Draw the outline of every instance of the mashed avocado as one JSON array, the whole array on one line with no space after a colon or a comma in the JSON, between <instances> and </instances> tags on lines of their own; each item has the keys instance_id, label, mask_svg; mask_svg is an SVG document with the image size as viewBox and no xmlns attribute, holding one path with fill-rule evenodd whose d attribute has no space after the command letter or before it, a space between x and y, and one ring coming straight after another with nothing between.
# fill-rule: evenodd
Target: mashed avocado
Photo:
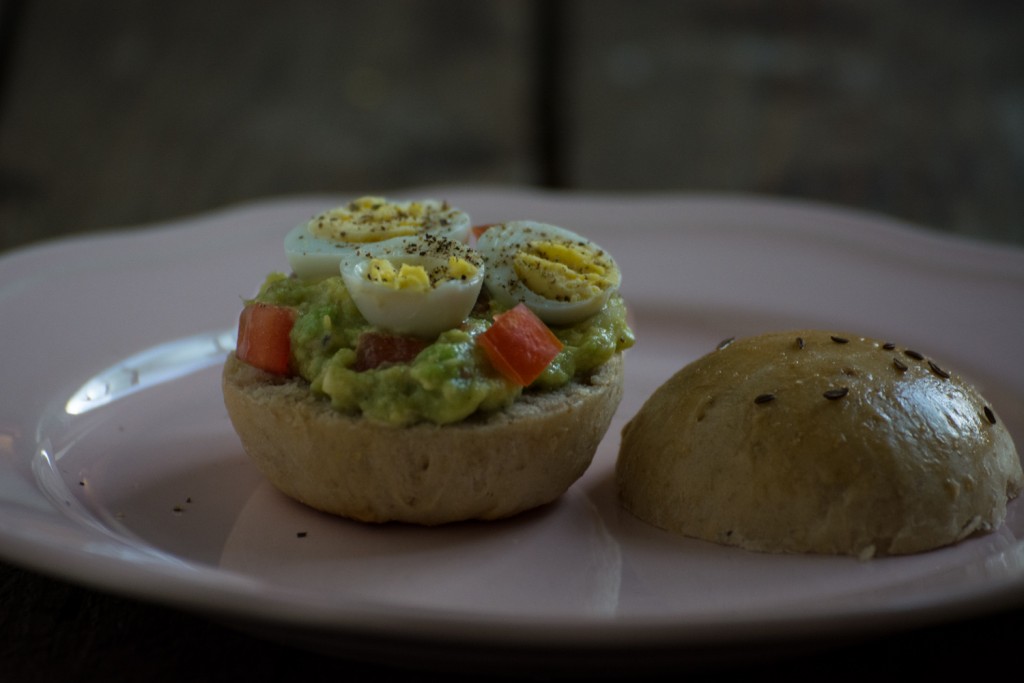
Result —
<instances>
[{"instance_id":1,"label":"mashed avocado","mask_svg":"<svg viewBox=\"0 0 1024 683\"><path fill-rule=\"evenodd\" d=\"M255 300L294 308L299 313L291 333L292 359L298 374L309 382L313 391L328 397L337 410L400 426L425 421L442 424L460 421L478 411L497 411L513 402L524 390L495 371L474 338L489 327L494 314L502 311L494 302L480 304L460 328L443 332L435 339L417 342L423 348L408 362L386 363L372 369L358 369L357 358L361 342L386 332L369 325L359 312L340 275L312 281L272 273L263 284ZM616 293L599 313L576 325L551 328L565 347L543 373L526 391L554 390L578 377L585 377L615 354L632 346L635 338L627 324L625 304Z\"/></svg>"}]
</instances>

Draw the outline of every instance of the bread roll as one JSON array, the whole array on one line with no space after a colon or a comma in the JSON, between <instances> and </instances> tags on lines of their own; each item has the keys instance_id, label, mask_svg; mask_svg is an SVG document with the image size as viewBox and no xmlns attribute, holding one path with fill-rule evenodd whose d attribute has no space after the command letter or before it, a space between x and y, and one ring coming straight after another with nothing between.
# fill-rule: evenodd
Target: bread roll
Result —
<instances>
[{"instance_id":1,"label":"bread roll","mask_svg":"<svg viewBox=\"0 0 1024 683\"><path fill-rule=\"evenodd\" d=\"M953 543L974 533L995 530L1005 519L1007 502L1022 489L1022 469L1012 438L994 410L971 385L913 350L870 339L819 331L792 331L733 341L683 368L656 391L624 429L615 473L623 506L646 522L684 535L758 551L845 554L863 557L920 552Z\"/></svg>"},{"instance_id":2,"label":"bread roll","mask_svg":"<svg viewBox=\"0 0 1024 683\"><path fill-rule=\"evenodd\" d=\"M232 353L225 363L222 380L226 408L246 452L272 484L289 496L319 510L367 522L401 521L429 525L472 519L491 520L510 516L556 499L586 471L620 401L623 387L623 358L619 352L586 382L575 381L556 391L526 393L505 411L443 426L428 424L397 427L338 412L324 399L313 396L305 380L277 378L240 361Z\"/></svg>"}]
</instances>

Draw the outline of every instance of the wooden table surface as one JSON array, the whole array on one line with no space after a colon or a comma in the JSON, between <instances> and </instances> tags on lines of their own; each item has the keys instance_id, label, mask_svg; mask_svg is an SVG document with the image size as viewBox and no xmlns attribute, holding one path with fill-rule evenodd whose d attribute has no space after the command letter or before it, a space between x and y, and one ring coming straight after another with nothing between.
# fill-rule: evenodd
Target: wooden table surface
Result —
<instances>
[{"instance_id":1,"label":"wooden table surface","mask_svg":"<svg viewBox=\"0 0 1024 683\"><path fill-rule=\"evenodd\" d=\"M524 185L587 191L737 192L805 199L873 211L933 229L1020 249L1024 238L1024 4L1004 2L846 0L834 2L594 1L266 2L3 0L0 4L0 250L102 229L119 229L201 212L249 199L315 192L363 194L437 183ZM401 669L402 662L365 663L297 650L198 616L97 592L0 562L0 680L274 681L428 677L422 669ZM1005 613L797 655L778 654L756 664L722 659L698 670L852 678L909 665L926 676L968 664L980 671L1015 653L1024 630L1024 612Z\"/></svg>"}]
</instances>

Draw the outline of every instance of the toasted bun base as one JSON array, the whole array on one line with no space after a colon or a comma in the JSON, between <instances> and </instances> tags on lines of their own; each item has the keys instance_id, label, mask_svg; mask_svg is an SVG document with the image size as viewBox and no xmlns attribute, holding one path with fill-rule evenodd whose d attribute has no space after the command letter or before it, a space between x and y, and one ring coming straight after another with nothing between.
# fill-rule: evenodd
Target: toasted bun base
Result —
<instances>
[{"instance_id":1,"label":"toasted bun base","mask_svg":"<svg viewBox=\"0 0 1024 683\"><path fill-rule=\"evenodd\" d=\"M559 391L526 395L503 412L444 426L428 424L396 427L336 412L327 401L313 396L304 380L282 380L243 363L232 354L226 360L221 380L226 408L245 451L274 486L292 498L325 512L368 522L400 521L429 525L472 519L490 520L507 517L549 502L564 493L587 469L621 399L623 383L623 360L619 353L586 383L574 382Z\"/></svg>"},{"instance_id":2,"label":"toasted bun base","mask_svg":"<svg viewBox=\"0 0 1024 683\"><path fill-rule=\"evenodd\" d=\"M623 506L645 521L685 535L759 551L872 555L912 553L950 544L976 532L994 529L1004 521L1008 499L1022 489L1021 465L1010 435L994 411L989 419L984 398L965 381L898 348L885 349L882 342L845 335L849 343L836 343L829 332L796 331L739 340L688 365L658 389L624 429L616 475ZM847 395L829 400L824 392L845 386Z\"/></svg>"}]
</instances>

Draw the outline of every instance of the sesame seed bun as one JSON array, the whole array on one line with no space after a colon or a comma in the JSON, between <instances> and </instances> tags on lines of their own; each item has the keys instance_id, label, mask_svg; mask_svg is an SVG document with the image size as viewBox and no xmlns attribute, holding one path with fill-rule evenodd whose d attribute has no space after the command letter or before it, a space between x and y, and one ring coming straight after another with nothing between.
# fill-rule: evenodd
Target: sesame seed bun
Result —
<instances>
[{"instance_id":1,"label":"sesame seed bun","mask_svg":"<svg viewBox=\"0 0 1024 683\"><path fill-rule=\"evenodd\" d=\"M687 365L659 388L624 429L615 473L623 506L636 516L656 526L692 537L764 552L802 552L861 556L913 553L951 544L972 534L993 530L1004 522L1008 500L1018 494L1024 482L1020 461L1009 433L994 410L972 385L918 352L875 340L844 334L808 330L770 334L734 341Z\"/></svg>"},{"instance_id":2,"label":"sesame seed bun","mask_svg":"<svg viewBox=\"0 0 1024 683\"><path fill-rule=\"evenodd\" d=\"M282 379L256 369L230 354L223 369L222 386L228 414L247 454L273 485L289 496L318 510L366 522L396 521L432 525L470 519L491 520L507 517L555 500L586 471L621 399L623 386L623 357L618 353L585 381L575 381L554 392L527 392L506 410L442 426L427 424L397 427L335 411L327 400L313 395L304 379Z\"/></svg>"}]
</instances>

